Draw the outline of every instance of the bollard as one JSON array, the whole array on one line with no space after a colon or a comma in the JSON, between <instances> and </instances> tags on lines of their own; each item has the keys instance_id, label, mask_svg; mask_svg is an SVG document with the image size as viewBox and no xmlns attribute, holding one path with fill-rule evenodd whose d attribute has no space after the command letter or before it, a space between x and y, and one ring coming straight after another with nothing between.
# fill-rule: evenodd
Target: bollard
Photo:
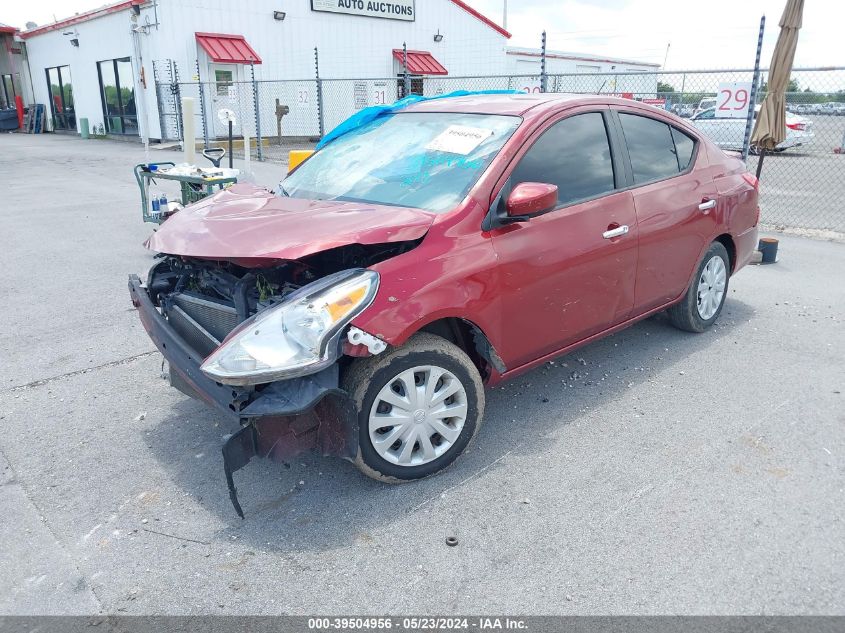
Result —
<instances>
[{"instance_id":1,"label":"bollard","mask_svg":"<svg viewBox=\"0 0 845 633\"><path fill-rule=\"evenodd\" d=\"M760 238L758 245L758 249L762 255L761 264L771 264L777 262L777 254L779 241L774 238Z\"/></svg>"},{"instance_id":2,"label":"bollard","mask_svg":"<svg viewBox=\"0 0 845 633\"><path fill-rule=\"evenodd\" d=\"M80 120L80 134L82 139L89 139L90 133L88 117L81 117Z\"/></svg>"},{"instance_id":3,"label":"bollard","mask_svg":"<svg viewBox=\"0 0 845 633\"><path fill-rule=\"evenodd\" d=\"M190 97L182 97L183 129L183 142L184 162L191 165L195 162L196 141L195 132L194 105L194 99Z\"/></svg>"}]
</instances>

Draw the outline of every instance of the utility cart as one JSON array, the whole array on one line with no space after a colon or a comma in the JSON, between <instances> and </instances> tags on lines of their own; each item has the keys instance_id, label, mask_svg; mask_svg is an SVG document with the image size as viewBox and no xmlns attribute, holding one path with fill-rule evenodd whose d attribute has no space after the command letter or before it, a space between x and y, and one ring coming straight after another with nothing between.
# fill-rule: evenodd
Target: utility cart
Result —
<instances>
[{"instance_id":1,"label":"utility cart","mask_svg":"<svg viewBox=\"0 0 845 633\"><path fill-rule=\"evenodd\" d=\"M144 222L161 223L170 215L182 207L202 199L237 182L239 170L219 167L219 158L208 157L216 166L208 168L203 168L192 165L183 165L177 166L172 162L161 162L135 165L134 174L141 192L142 217ZM180 206L176 208L165 200L160 201L157 197L154 201L150 196L150 183L160 180L179 181L181 190ZM162 203L165 208L161 208Z\"/></svg>"}]
</instances>

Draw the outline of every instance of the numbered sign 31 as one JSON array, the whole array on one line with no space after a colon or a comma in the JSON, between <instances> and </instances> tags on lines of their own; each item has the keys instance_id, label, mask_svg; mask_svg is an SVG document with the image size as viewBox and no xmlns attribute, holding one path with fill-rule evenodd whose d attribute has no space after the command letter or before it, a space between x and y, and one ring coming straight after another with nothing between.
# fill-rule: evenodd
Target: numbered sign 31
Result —
<instances>
[{"instance_id":1,"label":"numbered sign 31","mask_svg":"<svg viewBox=\"0 0 845 633\"><path fill-rule=\"evenodd\" d=\"M719 84L716 100L715 118L746 118L748 113L748 108L750 103L751 87L751 82L725 82Z\"/></svg>"}]
</instances>

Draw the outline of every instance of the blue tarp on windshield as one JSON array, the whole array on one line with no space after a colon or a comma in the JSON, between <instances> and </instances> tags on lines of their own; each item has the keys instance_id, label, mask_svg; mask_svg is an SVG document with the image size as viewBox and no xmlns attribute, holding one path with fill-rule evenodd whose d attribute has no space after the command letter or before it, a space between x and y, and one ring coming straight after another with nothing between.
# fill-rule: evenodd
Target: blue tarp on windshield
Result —
<instances>
[{"instance_id":1,"label":"blue tarp on windshield","mask_svg":"<svg viewBox=\"0 0 845 633\"><path fill-rule=\"evenodd\" d=\"M498 94L523 94L519 91L513 90L499 90L471 91L461 90L442 95L430 96L410 95L389 105L378 105L365 108L359 111L341 123L325 135L316 146L317 151L333 140L370 122L380 117L397 111L418 102L444 98L479 95Z\"/></svg>"}]
</instances>

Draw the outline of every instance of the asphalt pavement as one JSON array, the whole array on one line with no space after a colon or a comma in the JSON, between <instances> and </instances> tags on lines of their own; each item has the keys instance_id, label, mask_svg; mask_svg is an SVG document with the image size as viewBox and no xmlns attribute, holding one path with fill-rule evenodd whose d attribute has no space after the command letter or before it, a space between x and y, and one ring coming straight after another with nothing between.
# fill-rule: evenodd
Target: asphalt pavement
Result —
<instances>
[{"instance_id":1,"label":"asphalt pavement","mask_svg":"<svg viewBox=\"0 0 845 633\"><path fill-rule=\"evenodd\" d=\"M0 318L0 467L0 614L425 614L440 613L600 614L845 614L845 334L843 330L845 244L781 236L779 264L747 267L733 280L719 324L701 336L676 331L659 315L488 392L485 422L472 449L445 474L398 487L367 479L346 461L307 455L288 464L255 461L235 475L247 519L238 519L228 501L219 446L233 427L203 405L180 395L161 378L161 357L149 342L128 299L126 275L144 269L152 259L142 244L152 227L143 225L131 166L146 159L140 145L52 135L0 135L0 217L3 223ZM273 187L281 175L279 165L253 163L256 180ZM179 158L175 153L155 152L152 159Z\"/></svg>"}]
</instances>

